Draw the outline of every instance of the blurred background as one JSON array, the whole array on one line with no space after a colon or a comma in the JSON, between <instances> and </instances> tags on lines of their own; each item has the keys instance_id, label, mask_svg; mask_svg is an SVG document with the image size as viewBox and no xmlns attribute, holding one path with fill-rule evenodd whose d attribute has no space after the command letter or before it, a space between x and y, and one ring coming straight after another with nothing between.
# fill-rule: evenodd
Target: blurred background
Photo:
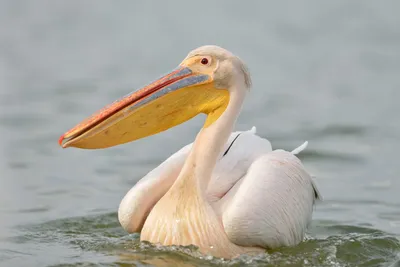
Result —
<instances>
[{"instance_id":1,"label":"blurred background","mask_svg":"<svg viewBox=\"0 0 400 267\"><path fill-rule=\"evenodd\" d=\"M231 264L306 266L398 266L400 244L397 237L400 233L400 169L398 161L400 126L400 21L398 1L208 1L32 1L2 0L0 6L0 266L206 266L220 263L187 257L140 244L137 235L126 235L119 225L116 213L119 203L127 191L144 175L184 145L192 142L203 121L201 116L161 134L111 149L91 151L59 148L57 141L59 136L96 110L167 72L179 64L189 51L204 44L214 44L224 47L240 57L249 67L253 80L253 87L236 126L236 130L246 130L256 125L259 135L270 140L274 148L293 149L308 139L309 147L300 157L315 179L325 200L316 207L309 240L298 247L272 253L256 260L242 259Z\"/></svg>"}]
</instances>

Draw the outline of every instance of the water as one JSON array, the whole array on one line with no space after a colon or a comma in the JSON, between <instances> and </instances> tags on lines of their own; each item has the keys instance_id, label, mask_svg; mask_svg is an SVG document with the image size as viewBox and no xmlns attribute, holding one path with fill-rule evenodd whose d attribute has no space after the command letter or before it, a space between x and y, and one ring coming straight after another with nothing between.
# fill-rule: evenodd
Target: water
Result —
<instances>
[{"instance_id":1,"label":"water","mask_svg":"<svg viewBox=\"0 0 400 267\"><path fill-rule=\"evenodd\" d=\"M400 77L400 21L398 1L275 2L211 1L192 2L184 1L166 2L36 1L9 1L0 4L0 220L0 266L207 266L212 265L243 266L400 266L400 187L398 158L400 129ZM111 149L94 151L60 148L57 143L58 136L99 108L175 67L189 51L203 44L219 44L240 56L250 68L254 84L236 128L243 131L257 125L259 135L269 138L275 148L293 149L305 140L310 142L309 148L301 157L308 169L314 174L325 201L317 206L308 239L298 246L269 252L262 256L225 262L218 259L200 258L195 248L167 249L140 243L138 235L127 235L118 224L116 213L119 201L138 179L182 146L192 141L204 118L200 117L159 135Z\"/></svg>"}]
</instances>

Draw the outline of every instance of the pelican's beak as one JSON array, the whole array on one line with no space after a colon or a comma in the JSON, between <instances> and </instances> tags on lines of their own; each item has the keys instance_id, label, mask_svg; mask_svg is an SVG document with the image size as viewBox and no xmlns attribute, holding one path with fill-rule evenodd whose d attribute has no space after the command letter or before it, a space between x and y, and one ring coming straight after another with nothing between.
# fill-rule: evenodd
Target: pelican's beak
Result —
<instances>
[{"instance_id":1,"label":"pelican's beak","mask_svg":"<svg viewBox=\"0 0 400 267\"><path fill-rule=\"evenodd\" d=\"M59 143L63 148L74 147L90 149L105 148L129 142L164 131L188 120L201 113L211 113L221 106L225 106L229 97L227 90L215 89L212 77L208 74L196 72L189 67L182 65L173 71L141 89L135 91L115 102L105 107L70 130L60 137Z\"/></svg>"}]
</instances>

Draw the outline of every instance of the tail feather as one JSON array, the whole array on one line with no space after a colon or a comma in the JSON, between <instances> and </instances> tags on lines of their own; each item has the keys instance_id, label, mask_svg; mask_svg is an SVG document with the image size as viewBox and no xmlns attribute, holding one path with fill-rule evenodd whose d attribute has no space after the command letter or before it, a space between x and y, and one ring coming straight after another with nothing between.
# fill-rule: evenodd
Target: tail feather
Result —
<instances>
[{"instance_id":1,"label":"tail feather","mask_svg":"<svg viewBox=\"0 0 400 267\"><path fill-rule=\"evenodd\" d=\"M298 154L304 150L308 145L308 141L305 141L303 144L293 150L291 153L295 155Z\"/></svg>"}]
</instances>

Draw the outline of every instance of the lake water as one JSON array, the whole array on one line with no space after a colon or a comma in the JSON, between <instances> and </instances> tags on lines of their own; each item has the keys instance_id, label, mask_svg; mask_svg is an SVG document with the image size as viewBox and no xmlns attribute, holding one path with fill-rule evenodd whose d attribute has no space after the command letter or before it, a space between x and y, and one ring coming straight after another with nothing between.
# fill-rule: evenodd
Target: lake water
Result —
<instances>
[{"instance_id":1,"label":"lake water","mask_svg":"<svg viewBox=\"0 0 400 267\"><path fill-rule=\"evenodd\" d=\"M0 266L205 266L222 264L231 266L400 266L400 167L398 157L400 149L400 2L396 1L246 1L138 1L10 1L0 2ZM241 57L250 68L254 84L235 129L246 130L255 125L260 135L271 140L273 147L290 150L308 139L309 147L300 157L315 178L325 200L316 207L308 239L299 246L271 251L260 257L224 262L218 259L205 259L189 256L178 249L166 249L140 243L138 235L127 235L119 225L116 211L123 196L143 175L185 144L192 142L205 117L200 117L161 134L111 149L92 151L59 148L57 141L60 135L96 110L175 67L190 50L205 44L217 44L230 50Z\"/></svg>"}]
</instances>

